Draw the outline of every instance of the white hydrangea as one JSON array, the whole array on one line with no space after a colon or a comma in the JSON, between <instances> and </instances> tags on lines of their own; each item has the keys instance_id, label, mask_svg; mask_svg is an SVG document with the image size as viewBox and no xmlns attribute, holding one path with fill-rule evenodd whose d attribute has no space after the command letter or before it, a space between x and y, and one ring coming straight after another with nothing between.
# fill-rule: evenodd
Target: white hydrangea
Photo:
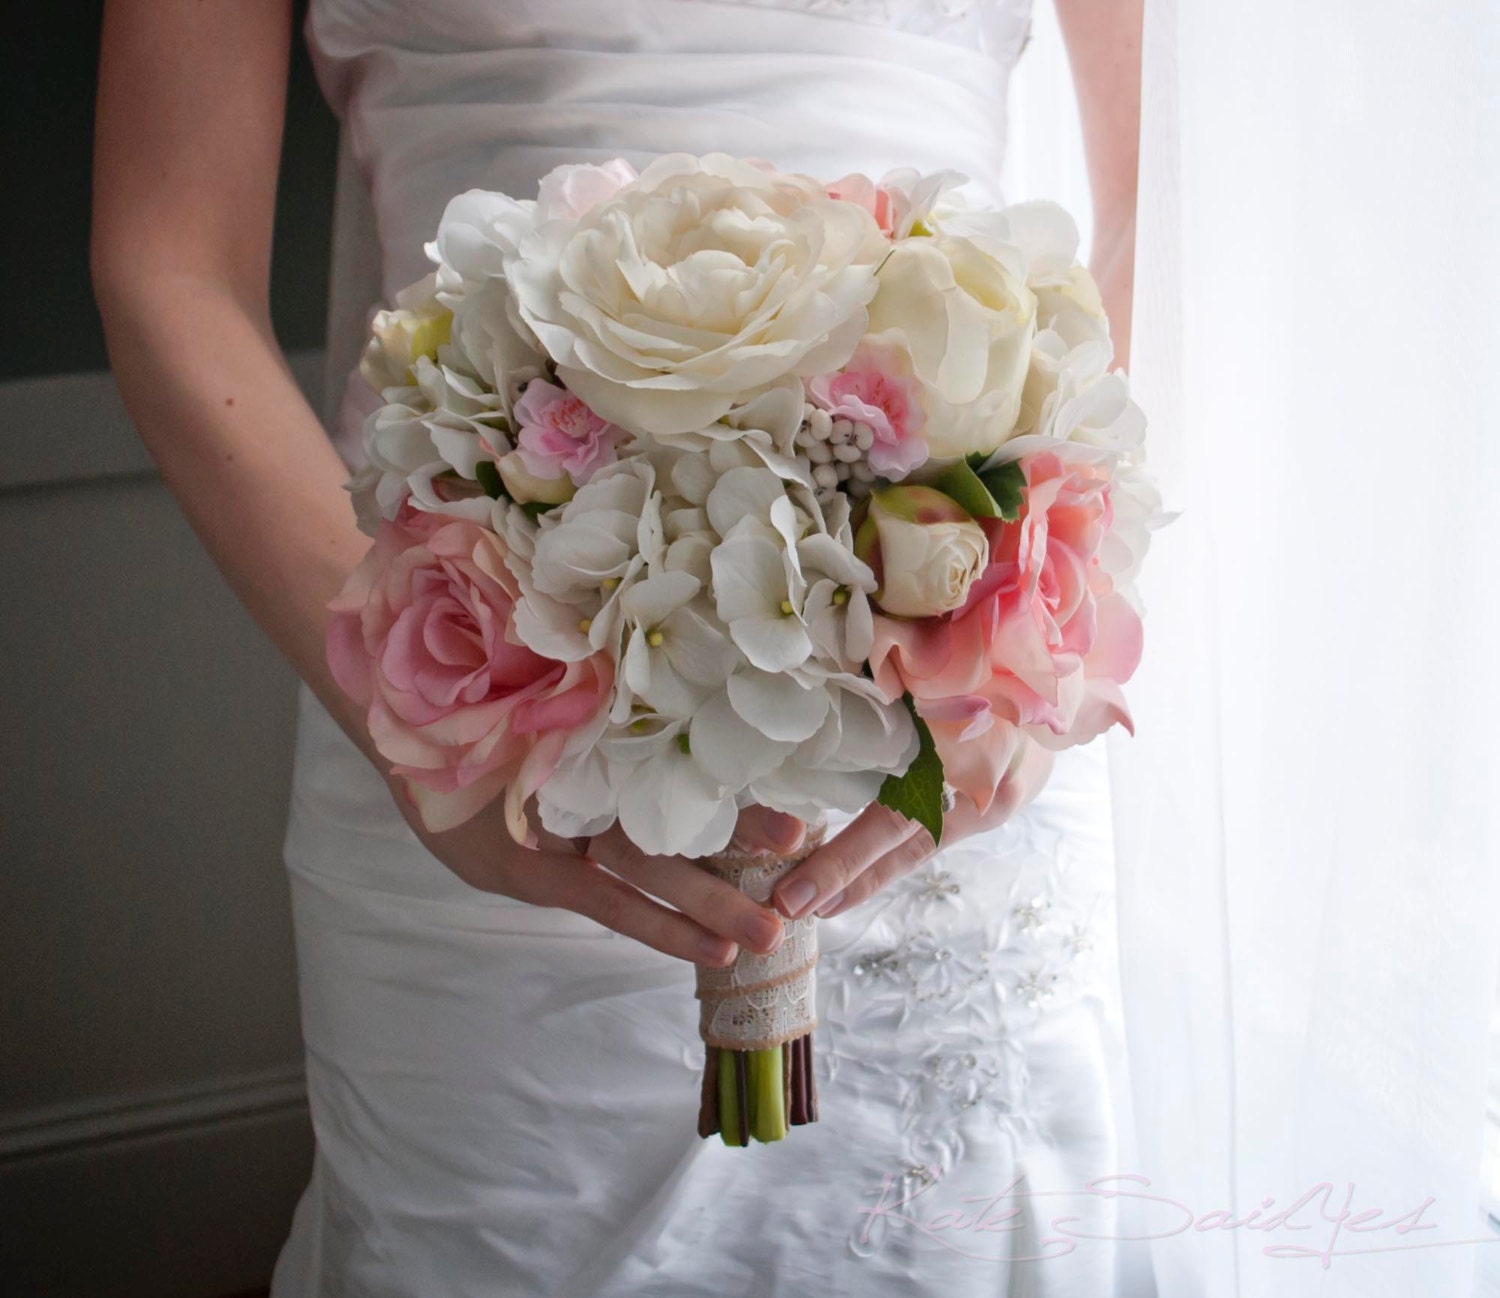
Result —
<instances>
[{"instance_id":1,"label":"white hydrangea","mask_svg":"<svg viewBox=\"0 0 1500 1298\"><path fill-rule=\"evenodd\" d=\"M820 809L857 810L872 800L887 772L903 769L915 752L915 731L903 706L889 703L861 671L873 631L869 600L875 577L853 553L847 501L820 505L803 467L781 453L801 408L773 399L760 410L787 408L782 420L746 415L748 433L732 440L708 431L690 445L639 441L635 453L600 475L566 505L541 517L530 540L512 547L523 592L516 630L533 649L565 660L604 650L617 662L616 691L603 741L552 776L538 796L544 824L558 834L592 833L616 817L643 850L704 855L727 844L737 807L754 802L811 817Z\"/></svg>"}]
</instances>

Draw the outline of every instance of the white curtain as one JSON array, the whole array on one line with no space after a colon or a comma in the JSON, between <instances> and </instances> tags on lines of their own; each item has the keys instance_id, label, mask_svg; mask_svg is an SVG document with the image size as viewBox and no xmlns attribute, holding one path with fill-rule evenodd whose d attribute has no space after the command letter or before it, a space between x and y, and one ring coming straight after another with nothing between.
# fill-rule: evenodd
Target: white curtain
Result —
<instances>
[{"instance_id":1,"label":"white curtain","mask_svg":"<svg viewBox=\"0 0 1500 1298\"><path fill-rule=\"evenodd\" d=\"M1159 534L1145 576L1147 654L1132 690L1139 736L1112 738L1124 994L1140 1167L1152 1191L1202 1216L1220 1209L1267 1224L1322 1182L1333 1188L1278 1229L1179 1229L1153 1244L1160 1298L1467 1298L1483 1249L1478 1197L1488 1020L1500 957L1500 852L1497 848L1500 474L1500 95L1500 7L1491 0L1148 0L1133 384L1151 419L1150 454L1178 520ZM1379 1228L1431 1201L1414 1229ZM1149 1218L1174 1231L1179 1210L1158 1204ZM1331 1220L1380 1209L1340 1231ZM1333 1256L1276 1256L1285 1245Z\"/></svg>"}]
</instances>

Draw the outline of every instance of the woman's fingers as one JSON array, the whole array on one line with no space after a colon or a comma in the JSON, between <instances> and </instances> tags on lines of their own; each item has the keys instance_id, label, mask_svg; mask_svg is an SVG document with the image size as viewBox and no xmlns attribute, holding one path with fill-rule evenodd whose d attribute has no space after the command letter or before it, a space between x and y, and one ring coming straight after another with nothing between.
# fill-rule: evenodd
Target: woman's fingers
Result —
<instances>
[{"instance_id":1,"label":"woman's fingers","mask_svg":"<svg viewBox=\"0 0 1500 1298\"><path fill-rule=\"evenodd\" d=\"M775 904L787 918L795 918L822 905L836 893L847 890L851 883L872 864L912 835L918 827L915 823L880 803L873 803L837 835L814 852L780 881L773 894Z\"/></svg>"},{"instance_id":2,"label":"woman's fingers","mask_svg":"<svg viewBox=\"0 0 1500 1298\"><path fill-rule=\"evenodd\" d=\"M816 912L821 918L829 918L861 903L889 884L920 866L934 854L935 849L931 836L926 829L919 826L917 830L869 866L841 891L830 896Z\"/></svg>"},{"instance_id":3,"label":"woman's fingers","mask_svg":"<svg viewBox=\"0 0 1500 1298\"><path fill-rule=\"evenodd\" d=\"M681 856L651 856L641 852L617 827L590 841L589 855L612 872L696 920L706 930L712 931L764 955L775 949L785 935L782 920L774 911L756 902L729 883Z\"/></svg>"},{"instance_id":4,"label":"woman's fingers","mask_svg":"<svg viewBox=\"0 0 1500 1298\"><path fill-rule=\"evenodd\" d=\"M964 794L957 794L954 809L945 815L943 839L946 844L1001 825L1032 799L1045 784L1052 770L1055 754L1029 740L1001 783L989 808L982 814ZM816 908L819 916L828 919L868 899L882 888L928 861L937 850L927 829L913 824L911 833L855 877L844 889L829 896Z\"/></svg>"},{"instance_id":5,"label":"woman's fingers","mask_svg":"<svg viewBox=\"0 0 1500 1298\"><path fill-rule=\"evenodd\" d=\"M797 817L754 804L740 812L732 845L743 851L765 851L784 856L793 855L802 845L806 836L806 825Z\"/></svg>"},{"instance_id":6,"label":"woman's fingers","mask_svg":"<svg viewBox=\"0 0 1500 1298\"><path fill-rule=\"evenodd\" d=\"M691 962L723 966L733 961L739 952L735 944L719 934L710 931L685 914L654 901L643 892L593 862L577 857L564 859L564 867L555 876L550 903L573 910L610 929L637 940L664 953Z\"/></svg>"}]
</instances>

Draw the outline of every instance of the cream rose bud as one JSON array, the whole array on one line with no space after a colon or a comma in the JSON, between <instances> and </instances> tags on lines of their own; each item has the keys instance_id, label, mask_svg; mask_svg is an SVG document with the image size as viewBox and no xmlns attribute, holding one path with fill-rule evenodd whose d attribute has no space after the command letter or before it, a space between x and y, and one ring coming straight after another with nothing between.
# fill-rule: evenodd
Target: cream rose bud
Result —
<instances>
[{"instance_id":1,"label":"cream rose bud","mask_svg":"<svg viewBox=\"0 0 1500 1298\"><path fill-rule=\"evenodd\" d=\"M360 373L367 383L378 392L393 386L408 386L414 382L412 368L419 357L426 356L435 360L439 348L450 340L453 312L436 298L436 272L397 293L396 308L378 311L371 324L371 335L360 362Z\"/></svg>"},{"instance_id":2,"label":"cream rose bud","mask_svg":"<svg viewBox=\"0 0 1500 1298\"><path fill-rule=\"evenodd\" d=\"M962 507L935 488L914 485L891 487L873 492L855 542L855 554L873 569L881 583L874 600L885 613L910 618L938 616L963 606L972 582L987 568L990 548L984 531Z\"/></svg>"},{"instance_id":3,"label":"cream rose bud","mask_svg":"<svg viewBox=\"0 0 1500 1298\"><path fill-rule=\"evenodd\" d=\"M527 470L519 452L513 451L498 459L497 469L506 493L518 504L538 503L551 505L566 502L575 494L576 486L566 473L558 478L543 478L532 474Z\"/></svg>"}]
</instances>

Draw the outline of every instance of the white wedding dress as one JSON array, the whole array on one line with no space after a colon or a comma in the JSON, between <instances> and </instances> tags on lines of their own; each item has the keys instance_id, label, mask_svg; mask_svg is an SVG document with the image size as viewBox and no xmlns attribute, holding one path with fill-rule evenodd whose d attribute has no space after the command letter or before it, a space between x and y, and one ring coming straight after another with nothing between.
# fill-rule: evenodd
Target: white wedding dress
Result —
<instances>
[{"instance_id":1,"label":"white wedding dress","mask_svg":"<svg viewBox=\"0 0 1500 1298\"><path fill-rule=\"evenodd\" d=\"M775 1295L1137 1297L1120 1279L1110 1200L1082 1193L1090 1180L1120 1170L1121 1065L1113 980L1110 805L1102 744L1062 754L1046 792L1001 830L957 844L864 904L821 924L815 1045L821 1119L777 1144L734 1149L695 1134L702 1062L692 967L576 915L471 890L424 850L392 805L384 785L304 687L286 853L293 895L316 1165L276 1271L272 1298L595 1298ZM724 150L826 178L903 166L961 169L991 201L1004 147L1007 81L1028 29L1026 0L312 0L305 32L325 94L339 115L371 222L340 196L331 352L347 359L374 302L427 272L423 249L449 196L475 186L531 197L539 177L560 162ZM361 412L358 380L350 383L331 432L353 455Z\"/></svg>"}]
</instances>

